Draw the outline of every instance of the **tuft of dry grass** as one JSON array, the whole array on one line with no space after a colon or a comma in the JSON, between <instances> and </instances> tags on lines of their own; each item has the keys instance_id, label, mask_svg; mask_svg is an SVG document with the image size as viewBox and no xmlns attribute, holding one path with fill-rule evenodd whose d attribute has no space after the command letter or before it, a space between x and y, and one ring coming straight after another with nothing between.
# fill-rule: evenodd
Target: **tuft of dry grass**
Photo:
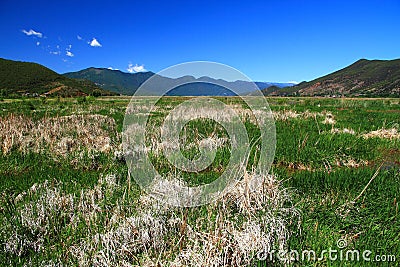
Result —
<instances>
[{"instance_id":1,"label":"tuft of dry grass","mask_svg":"<svg viewBox=\"0 0 400 267\"><path fill-rule=\"evenodd\" d=\"M387 129L383 129L384 128L364 134L363 135L364 138L377 138L394 139L400 139L400 134L396 128Z\"/></svg>"},{"instance_id":2,"label":"tuft of dry grass","mask_svg":"<svg viewBox=\"0 0 400 267\"><path fill-rule=\"evenodd\" d=\"M75 115L59 117L45 118L35 121L28 117L22 116L17 116L12 114L6 117L0 117L0 149L5 154L9 153L12 149L17 149L23 153L30 151L37 152L41 152L49 149L52 154L64 156L71 152L80 151L84 148L91 151L109 152L113 150L113 144L112 140L113 136L117 136L114 119L106 116L98 115Z\"/></svg>"},{"instance_id":3,"label":"tuft of dry grass","mask_svg":"<svg viewBox=\"0 0 400 267\"><path fill-rule=\"evenodd\" d=\"M325 118L323 122L321 123L325 124L329 124L332 125L336 124L336 121L332 113L330 112L326 112L325 114Z\"/></svg>"},{"instance_id":4,"label":"tuft of dry grass","mask_svg":"<svg viewBox=\"0 0 400 267\"><path fill-rule=\"evenodd\" d=\"M336 160L336 165L340 167L343 166L350 168L358 168L363 166L367 166L369 163L368 161L364 160L356 160L350 157L346 157L340 158L338 157Z\"/></svg>"},{"instance_id":5,"label":"tuft of dry grass","mask_svg":"<svg viewBox=\"0 0 400 267\"><path fill-rule=\"evenodd\" d=\"M93 189L89 189L81 192L80 196L64 193L60 185L53 185L47 181L41 184L35 184L28 190L20 194L13 200L7 200L3 193L1 204L1 208L14 209L13 213L2 227L0 232L2 240L5 240L3 246L4 252L20 256L25 255L31 251L40 252L45 249L46 239L56 238L60 238L60 234L67 228L76 228L81 221L88 226L92 226L97 223L101 223L98 216L101 211L100 204L105 198L105 195L111 195L116 186L114 174L104 177L100 177L99 182Z\"/></svg>"},{"instance_id":6,"label":"tuft of dry grass","mask_svg":"<svg viewBox=\"0 0 400 267\"><path fill-rule=\"evenodd\" d=\"M204 230L199 230L192 226L186 237L187 243L174 260L171 266L247 266L255 261L254 256L259 250L268 252L274 249L282 249L287 248L287 241L292 233L289 229L290 221L300 223L300 212L292 205L285 205L291 202L291 191L282 189L275 176L251 174L246 173L243 179L237 183L233 189L227 192L220 200L213 204L213 208L218 211L215 221Z\"/></svg>"},{"instance_id":7,"label":"tuft of dry grass","mask_svg":"<svg viewBox=\"0 0 400 267\"><path fill-rule=\"evenodd\" d=\"M315 119L318 117L322 117L325 119L321 122L324 124L332 124L332 125L336 123L334 116L330 111L314 112L307 110L303 112L299 112L291 110L283 110L279 111L274 111L273 113L275 120L287 121L288 120L301 118L302 119L310 119L314 118Z\"/></svg>"},{"instance_id":8,"label":"tuft of dry grass","mask_svg":"<svg viewBox=\"0 0 400 267\"><path fill-rule=\"evenodd\" d=\"M356 133L353 129L349 128L345 128L341 129L337 128L332 128L331 131L331 133L336 134L348 134L355 135Z\"/></svg>"}]
</instances>

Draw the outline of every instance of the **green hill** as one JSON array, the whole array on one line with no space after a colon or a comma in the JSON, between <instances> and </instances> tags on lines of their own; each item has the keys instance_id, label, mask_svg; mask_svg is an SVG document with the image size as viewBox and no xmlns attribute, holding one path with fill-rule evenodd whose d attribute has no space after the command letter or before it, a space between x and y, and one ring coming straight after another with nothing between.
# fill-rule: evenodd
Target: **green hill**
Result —
<instances>
[{"instance_id":1,"label":"green hill","mask_svg":"<svg viewBox=\"0 0 400 267\"><path fill-rule=\"evenodd\" d=\"M274 91L267 95L289 95L312 96L346 96L385 97L400 97L400 59L392 60L370 60L362 59L349 66L340 70L308 82L304 82L292 87Z\"/></svg>"},{"instance_id":2,"label":"green hill","mask_svg":"<svg viewBox=\"0 0 400 267\"><path fill-rule=\"evenodd\" d=\"M0 58L0 97L16 97L32 95L65 96L63 97L74 96L97 95L112 95L114 93L101 89L93 83L88 81L71 79L63 76L39 64L33 63L8 60Z\"/></svg>"}]
</instances>

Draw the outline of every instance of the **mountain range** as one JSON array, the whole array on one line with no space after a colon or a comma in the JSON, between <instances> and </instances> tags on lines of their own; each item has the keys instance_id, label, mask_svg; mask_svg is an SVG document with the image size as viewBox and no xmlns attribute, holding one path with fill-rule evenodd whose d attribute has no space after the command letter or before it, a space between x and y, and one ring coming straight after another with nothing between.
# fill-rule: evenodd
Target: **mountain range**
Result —
<instances>
[{"instance_id":1,"label":"mountain range","mask_svg":"<svg viewBox=\"0 0 400 267\"><path fill-rule=\"evenodd\" d=\"M71 72L61 75L39 64L27 62L14 61L0 58L0 97L13 97L42 95L53 96L118 95L133 95L140 86L142 87L141 93L145 95L156 95L163 94L166 88L175 88L166 94L172 96L231 96L236 94L226 88L232 89L240 95L250 95L259 90L265 95L272 96L329 96L333 97L344 96L389 97L400 97L400 59L392 60L373 60L361 59L347 67L327 75L308 82L303 82L299 84L262 82L234 81L228 81L206 77L196 78L192 76L184 76L177 78L164 77L152 72L128 73L102 68L90 68L75 72ZM150 87L143 83L151 77L153 82Z\"/></svg>"},{"instance_id":2,"label":"mountain range","mask_svg":"<svg viewBox=\"0 0 400 267\"><path fill-rule=\"evenodd\" d=\"M226 88L234 89L240 95L271 86L284 87L292 86L295 84L289 83L254 82L242 81L236 81L230 82L219 79L215 79L208 77L202 77L196 78L192 76L186 76L175 78L164 77L151 72L126 73L118 70L113 70L102 68L88 68L80 71L65 73L65 77L83 80L90 80L103 89L115 92L124 95L133 95L140 86L149 78L153 77L152 83L158 85L151 88L146 88L140 91L148 95L157 95L167 88L175 88L167 93L167 95L174 96L180 96L184 95L195 96L232 96L236 94L231 91ZM180 86L176 88L175 87L182 83L191 83L189 84Z\"/></svg>"}]
</instances>

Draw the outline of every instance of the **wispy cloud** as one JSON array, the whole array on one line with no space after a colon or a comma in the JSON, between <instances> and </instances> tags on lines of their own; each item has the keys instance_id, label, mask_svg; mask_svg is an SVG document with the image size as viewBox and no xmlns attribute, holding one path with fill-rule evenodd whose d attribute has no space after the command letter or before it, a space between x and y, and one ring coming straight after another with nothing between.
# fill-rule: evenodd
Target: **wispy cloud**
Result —
<instances>
[{"instance_id":1,"label":"wispy cloud","mask_svg":"<svg viewBox=\"0 0 400 267\"><path fill-rule=\"evenodd\" d=\"M74 55L71 51L72 47L71 43L66 49L66 56L71 57L75 56Z\"/></svg>"},{"instance_id":2,"label":"wispy cloud","mask_svg":"<svg viewBox=\"0 0 400 267\"><path fill-rule=\"evenodd\" d=\"M50 54L56 55L60 55L61 52L59 51L50 51Z\"/></svg>"},{"instance_id":3,"label":"wispy cloud","mask_svg":"<svg viewBox=\"0 0 400 267\"><path fill-rule=\"evenodd\" d=\"M41 38L43 37L43 34L39 32L33 31L35 30L30 29L29 31L23 30L21 31L28 36L33 36L31 35Z\"/></svg>"},{"instance_id":4,"label":"wispy cloud","mask_svg":"<svg viewBox=\"0 0 400 267\"><path fill-rule=\"evenodd\" d=\"M39 40L37 43L36 41L36 45L39 46L40 44Z\"/></svg>"},{"instance_id":5,"label":"wispy cloud","mask_svg":"<svg viewBox=\"0 0 400 267\"><path fill-rule=\"evenodd\" d=\"M92 41L88 42L89 45L93 47L102 47L102 46L95 37L94 39L93 37Z\"/></svg>"},{"instance_id":6,"label":"wispy cloud","mask_svg":"<svg viewBox=\"0 0 400 267\"><path fill-rule=\"evenodd\" d=\"M83 38L79 35L77 35L77 39L79 40L83 40Z\"/></svg>"},{"instance_id":7,"label":"wispy cloud","mask_svg":"<svg viewBox=\"0 0 400 267\"><path fill-rule=\"evenodd\" d=\"M147 71L144 67L144 65L136 65L138 64L132 65L134 64L130 63L128 65L127 71L130 73L142 72L146 72Z\"/></svg>"},{"instance_id":8,"label":"wispy cloud","mask_svg":"<svg viewBox=\"0 0 400 267\"><path fill-rule=\"evenodd\" d=\"M111 67L109 67L106 69L113 70L120 70L116 68L114 68L110 66Z\"/></svg>"}]
</instances>

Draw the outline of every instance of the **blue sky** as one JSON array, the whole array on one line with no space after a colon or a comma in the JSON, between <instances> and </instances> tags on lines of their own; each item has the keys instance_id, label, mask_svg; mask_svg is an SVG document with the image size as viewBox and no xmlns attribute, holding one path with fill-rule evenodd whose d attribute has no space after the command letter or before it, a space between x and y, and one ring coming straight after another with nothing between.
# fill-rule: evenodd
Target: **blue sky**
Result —
<instances>
[{"instance_id":1,"label":"blue sky","mask_svg":"<svg viewBox=\"0 0 400 267\"><path fill-rule=\"evenodd\" d=\"M291 1L287 0L261 1L77 1L34 1L0 0L0 57L9 59L36 62L44 65L60 73L91 67L110 67L124 71L150 70L156 72L175 64L197 60L214 61L230 65L257 81L272 81L281 82L310 80L347 66L360 58L375 59L391 59L400 58L400 1L351 1Z\"/></svg>"}]
</instances>

